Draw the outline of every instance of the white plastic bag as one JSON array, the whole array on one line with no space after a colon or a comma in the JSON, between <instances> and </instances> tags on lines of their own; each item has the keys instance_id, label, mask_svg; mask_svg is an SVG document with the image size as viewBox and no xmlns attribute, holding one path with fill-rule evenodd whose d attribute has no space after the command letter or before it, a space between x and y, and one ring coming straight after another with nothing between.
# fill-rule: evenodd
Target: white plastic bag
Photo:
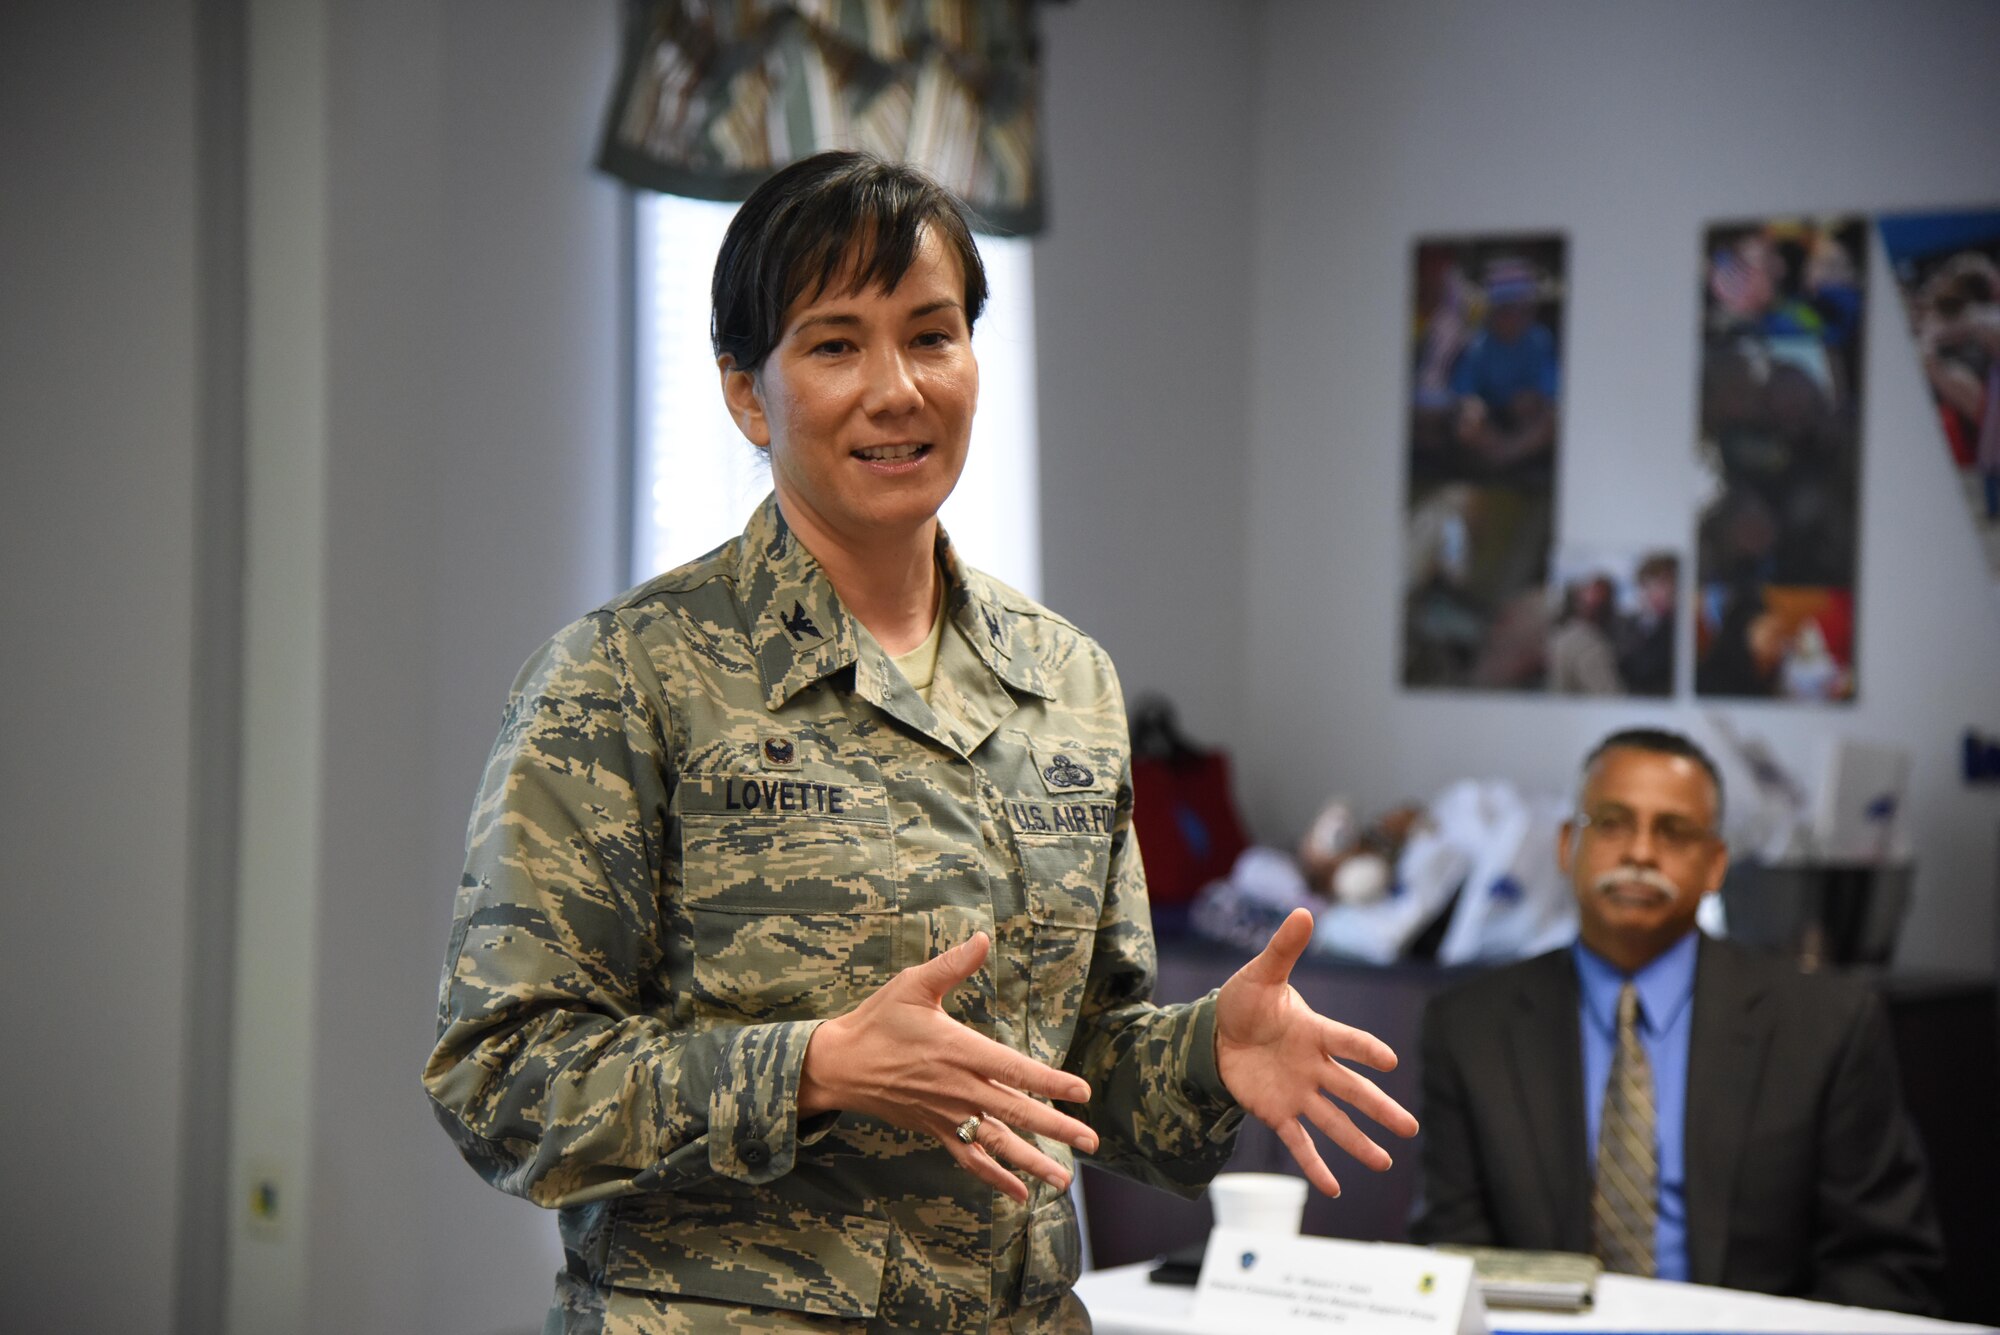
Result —
<instances>
[{"instance_id":1,"label":"white plastic bag","mask_svg":"<svg viewBox=\"0 0 2000 1335\"><path fill-rule=\"evenodd\" d=\"M1575 898L1557 864L1556 837L1570 807L1562 798L1526 794L1506 780L1462 780L1437 794L1400 852L1390 896L1367 905L1338 904L1319 915L1313 951L1382 964L1398 959L1459 893L1439 948L1438 961L1449 964L1522 958L1569 942L1576 932Z\"/></svg>"},{"instance_id":2,"label":"white plastic bag","mask_svg":"<svg viewBox=\"0 0 2000 1335\"><path fill-rule=\"evenodd\" d=\"M1546 795L1528 794L1506 781L1468 781L1449 787L1431 807L1442 830L1469 854L1470 868L1452 918L1439 946L1438 961L1449 964L1520 959L1569 943L1577 932L1576 902L1570 884L1560 871L1557 854L1558 833L1571 808L1569 802Z\"/></svg>"},{"instance_id":3,"label":"white plastic bag","mask_svg":"<svg viewBox=\"0 0 2000 1335\"><path fill-rule=\"evenodd\" d=\"M1401 957L1418 935L1443 911L1471 865L1469 857L1428 822L1421 822L1408 838L1397 861L1393 883L1387 896L1366 904L1335 904L1318 916L1312 951L1384 965Z\"/></svg>"}]
</instances>

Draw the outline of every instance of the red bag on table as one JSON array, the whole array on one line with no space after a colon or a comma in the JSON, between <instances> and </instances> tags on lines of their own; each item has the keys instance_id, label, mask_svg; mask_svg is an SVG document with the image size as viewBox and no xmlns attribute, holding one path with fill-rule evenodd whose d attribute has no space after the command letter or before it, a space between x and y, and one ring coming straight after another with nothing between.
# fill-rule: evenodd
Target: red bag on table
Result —
<instances>
[{"instance_id":1,"label":"red bag on table","mask_svg":"<svg viewBox=\"0 0 2000 1335\"><path fill-rule=\"evenodd\" d=\"M1208 882L1228 876L1239 854L1249 843L1233 800L1227 753L1197 748L1178 731L1170 704L1152 697L1135 704L1131 713L1132 743L1133 824L1141 848L1151 902L1156 908L1187 905Z\"/></svg>"}]
</instances>

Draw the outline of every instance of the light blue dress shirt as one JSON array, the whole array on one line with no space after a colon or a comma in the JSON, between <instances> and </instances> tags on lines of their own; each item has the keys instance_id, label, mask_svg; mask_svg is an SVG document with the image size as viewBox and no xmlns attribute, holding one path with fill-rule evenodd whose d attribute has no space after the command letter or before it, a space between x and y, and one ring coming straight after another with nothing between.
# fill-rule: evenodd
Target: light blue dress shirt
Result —
<instances>
[{"instance_id":1,"label":"light blue dress shirt","mask_svg":"<svg viewBox=\"0 0 2000 1335\"><path fill-rule=\"evenodd\" d=\"M1699 932L1692 931L1631 977L1639 996L1639 1032L1654 1079L1656 1150L1659 1171L1655 1255L1658 1278L1685 1281L1689 1278L1686 1235L1684 1138L1692 993ZM1617 1000L1627 975L1579 942L1572 947L1580 988L1579 1022L1581 1031L1587 1138L1586 1161L1595 1167L1604 1097L1617 1044Z\"/></svg>"}]
</instances>

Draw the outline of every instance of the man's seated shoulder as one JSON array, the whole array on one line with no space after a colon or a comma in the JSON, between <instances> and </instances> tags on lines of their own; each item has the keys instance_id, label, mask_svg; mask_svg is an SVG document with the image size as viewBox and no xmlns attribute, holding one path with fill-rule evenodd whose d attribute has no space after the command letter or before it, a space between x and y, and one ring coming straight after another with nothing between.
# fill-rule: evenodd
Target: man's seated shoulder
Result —
<instances>
[{"instance_id":1,"label":"man's seated shoulder","mask_svg":"<svg viewBox=\"0 0 2000 1335\"><path fill-rule=\"evenodd\" d=\"M1759 1004L1772 1006L1772 1026L1781 1039L1809 1041L1821 1044L1846 1044L1858 1026L1880 1026L1886 1038L1884 1008L1874 988L1862 978L1837 972L1805 971L1794 958L1722 940L1705 940L1703 950L1712 957L1710 967L1732 968L1764 998Z\"/></svg>"},{"instance_id":2,"label":"man's seated shoulder","mask_svg":"<svg viewBox=\"0 0 2000 1335\"><path fill-rule=\"evenodd\" d=\"M1449 981L1428 999L1426 1010L1426 1024L1455 1032L1462 1029L1509 1025L1522 1019L1514 1000L1524 984L1570 967L1568 959L1571 947L1565 946L1531 958L1477 970Z\"/></svg>"}]
</instances>

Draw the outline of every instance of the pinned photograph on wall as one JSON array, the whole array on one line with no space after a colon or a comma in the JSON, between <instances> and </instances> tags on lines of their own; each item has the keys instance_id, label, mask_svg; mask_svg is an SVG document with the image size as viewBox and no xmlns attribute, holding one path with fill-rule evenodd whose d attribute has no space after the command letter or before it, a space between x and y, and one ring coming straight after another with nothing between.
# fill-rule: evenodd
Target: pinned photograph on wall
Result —
<instances>
[{"instance_id":1,"label":"pinned photograph on wall","mask_svg":"<svg viewBox=\"0 0 2000 1335\"><path fill-rule=\"evenodd\" d=\"M1424 239L1415 244L1412 292L1402 675L1406 686L1533 691L1541 685L1548 627L1543 590L1547 575L1560 421L1565 242L1559 234Z\"/></svg>"},{"instance_id":2,"label":"pinned photograph on wall","mask_svg":"<svg viewBox=\"0 0 2000 1335\"><path fill-rule=\"evenodd\" d=\"M1855 695L1854 628L1858 558L1861 380L1866 247L1865 220L1851 217L1791 218L1714 226L1706 233L1698 453L1705 483L1698 530L1695 692L1701 696L1845 700Z\"/></svg>"},{"instance_id":3,"label":"pinned photograph on wall","mask_svg":"<svg viewBox=\"0 0 2000 1335\"><path fill-rule=\"evenodd\" d=\"M1672 696L1674 687L1675 640L1678 617L1680 559L1673 551L1613 554L1564 548L1555 559L1546 596L1550 626L1547 640L1545 688L1554 694Z\"/></svg>"},{"instance_id":4,"label":"pinned photograph on wall","mask_svg":"<svg viewBox=\"0 0 2000 1335\"><path fill-rule=\"evenodd\" d=\"M1892 215L1877 220L1885 251L1899 287L1919 360L1935 404L1945 445L1978 536L1985 567L2000 591L2000 209L1977 211Z\"/></svg>"},{"instance_id":5,"label":"pinned photograph on wall","mask_svg":"<svg viewBox=\"0 0 2000 1335\"><path fill-rule=\"evenodd\" d=\"M1541 686L1548 628L1544 589L1552 530L1552 507L1547 493L1458 482L1423 487L1415 493L1406 527L1403 669L1406 686L1533 690Z\"/></svg>"}]
</instances>

